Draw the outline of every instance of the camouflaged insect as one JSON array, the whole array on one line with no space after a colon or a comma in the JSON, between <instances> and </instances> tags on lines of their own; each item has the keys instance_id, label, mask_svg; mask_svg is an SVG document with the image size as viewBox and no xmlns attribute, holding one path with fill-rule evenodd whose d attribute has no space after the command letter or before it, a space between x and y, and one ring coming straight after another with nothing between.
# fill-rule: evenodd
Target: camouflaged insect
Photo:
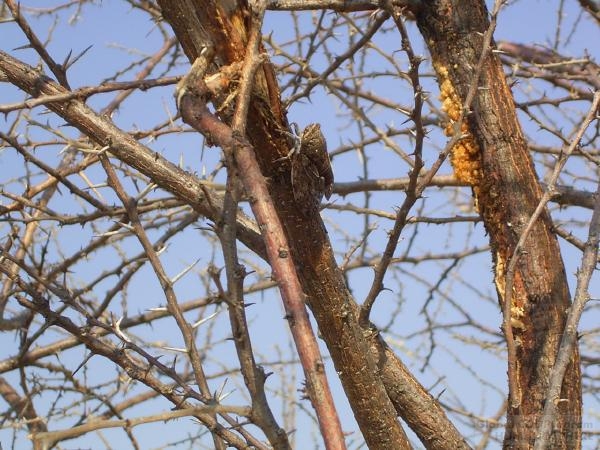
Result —
<instances>
[{"instance_id":1,"label":"camouflaged insect","mask_svg":"<svg viewBox=\"0 0 600 450\"><path fill-rule=\"evenodd\" d=\"M320 125L315 123L307 126L303 131L299 139L299 144L291 156L291 180L294 199L305 215L318 212L320 203L324 195L328 200L332 194L334 178L324 136L320 129Z\"/></svg>"}]
</instances>

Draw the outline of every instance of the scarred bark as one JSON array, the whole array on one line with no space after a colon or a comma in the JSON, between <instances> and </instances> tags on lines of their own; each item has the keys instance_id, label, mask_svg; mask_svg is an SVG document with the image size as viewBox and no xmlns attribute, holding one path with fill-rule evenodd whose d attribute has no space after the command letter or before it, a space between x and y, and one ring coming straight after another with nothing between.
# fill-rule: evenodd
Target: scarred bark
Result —
<instances>
[{"instance_id":1,"label":"scarred bark","mask_svg":"<svg viewBox=\"0 0 600 450\"><path fill-rule=\"evenodd\" d=\"M82 131L101 146L110 146L113 155L147 176L163 189L193 206L198 212L215 221L220 219L223 201L220 196L203 187L198 179L148 149L116 127L107 119L96 114L80 100L71 99L49 103L48 108ZM468 445L444 413L438 402L423 388L402 363L385 344L377 333L369 333L370 349L376 361L387 392L397 412L426 445L428 449L469 449ZM331 321L339 321L346 315L342 312L347 308L357 317L358 309L345 286L338 269L334 268L311 273L315 278L305 279L306 273L301 271L300 275L308 295L320 292L331 296L329 302L318 302L313 309L321 328ZM43 95L52 96L65 94L66 90L31 67L24 64L0 51L0 66L10 81L33 96ZM242 214L237 214L238 239L260 256L266 259L266 251L254 224ZM0 369L5 372L15 369L19 364L34 361L48 354L46 349L40 353L34 350ZM321 221L319 227L312 233L320 237L327 235ZM73 347L77 341L64 341L62 349ZM303 252L298 252L297 260L303 263L307 261ZM329 319L326 313L329 305L336 305ZM330 332L325 337L334 341L332 345L337 345ZM329 252L332 261L331 247L323 250ZM356 321L345 325L357 326ZM302 240L295 248L307 242ZM352 372L345 375L351 379ZM344 364L343 360L335 364ZM55 346L50 351L57 351Z\"/></svg>"},{"instance_id":2,"label":"scarred bark","mask_svg":"<svg viewBox=\"0 0 600 450\"><path fill-rule=\"evenodd\" d=\"M464 449L468 447L461 435L447 418L439 404L419 383L386 345L375 330L366 331L357 325L358 308L347 288L341 272L337 267L324 225L317 214L307 217L297 210L293 197L288 169L272 162L289 150L285 136L280 133L281 126L286 126L286 119L280 108L278 89L270 66L265 63L257 81L263 95L256 96L253 101L248 131L264 174L270 178L271 193L286 231L306 294L363 432L370 448L401 448L408 445L396 418L397 413L403 418L427 447L433 449ZM81 100L69 98L47 104L49 108L102 146L110 146L112 154L147 176L162 188L194 206L200 212L213 220L218 220L222 199L203 188L196 178L155 154L88 108ZM216 17L228 17L222 7L213 5L212 15L206 9L190 2L166 2L174 17L169 17L188 56L193 60L203 47L209 34L196 16L206 18L209 26ZM38 72L5 54L0 54L0 66L10 81L32 95L61 95L69 92ZM257 236L253 225L242 216L238 216L238 238L258 254L265 257L264 246ZM220 38L216 41L227 47L221 52L222 63L229 60L225 56L238 54L228 46L237 39ZM243 16L234 14L234 22L244 25ZM239 33L238 28L231 28L231 33Z\"/></svg>"},{"instance_id":3,"label":"scarred bark","mask_svg":"<svg viewBox=\"0 0 600 450\"><path fill-rule=\"evenodd\" d=\"M487 55L479 79L479 87L462 132L466 137L453 149L452 162L457 178L471 184L491 242L499 302L503 307L509 288L506 280L507 268L523 231L540 200L542 191L517 118L512 96L497 56L492 52ZM519 253L511 291L510 320L516 357L514 362L514 390L509 391L509 406L504 448L532 449L538 421L544 406L544 398L570 302L565 271L549 214L545 211L535 223ZM489 25L487 10L482 0L440 0L423 3L416 15L417 23L426 40L439 81L444 108L450 120L455 120L469 89L482 49L482 37ZM576 349L563 383L559 413L551 443L553 449L580 449L581 394L579 357ZM511 330L504 330L509 339Z\"/></svg>"},{"instance_id":4,"label":"scarred bark","mask_svg":"<svg viewBox=\"0 0 600 450\"><path fill-rule=\"evenodd\" d=\"M364 437L370 448L410 448L408 440L398 421L392 404L378 375L375 361L368 350L368 344L356 322L356 317L345 304L348 294L341 275L337 269L324 227L316 210L309 216L298 209L291 189L289 168L276 160L287 154L289 145L284 131L288 130L287 120L283 113L272 67L265 62L257 74L253 99L250 106L247 136L256 151L256 156L263 172L270 180L269 189L288 237L290 248L304 288L326 341ZM248 6L225 3L201 2L201 12L190 22L189 17L194 10L189 2L159 2L165 17L173 27L188 56L193 61L206 44L214 45L217 63L230 64L243 59L247 32ZM330 291L325 293L317 273L335 271L334 282L326 285ZM197 27L204 32L201 38L190 43L189 27ZM221 119L227 123L232 119L228 111L221 111Z\"/></svg>"},{"instance_id":5,"label":"scarred bark","mask_svg":"<svg viewBox=\"0 0 600 450\"><path fill-rule=\"evenodd\" d=\"M447 449L468 448L464 440L448 419L439 405L408 371L375 333L366 331L358 325L358 308L347 288L342 273L337 266L325 227L318 213L307 215L298 209L291 187L289 166L274 162L289 151L287 139L281 131L288 129L287 120L281 108L278 86L271 66L266 62L258 72L254 97L249 115L247 135L255 150L264 175L270 180L269 189L284 227L295 263L310 307L319 325L321 335L326 343L364 437L370 448L409 448L408 441L397 420L397 415L401 415L429 448ZM203 46L210 42L215 47L218 63L228 64L242 59L244 50L246 7L242 4L238 9L233 3L193 2L188 1L160 2L165 18L172 26L191 62L196 58ZM230 118L225 113L221 117L225 122Z\"/></svg>"}]
</instances>

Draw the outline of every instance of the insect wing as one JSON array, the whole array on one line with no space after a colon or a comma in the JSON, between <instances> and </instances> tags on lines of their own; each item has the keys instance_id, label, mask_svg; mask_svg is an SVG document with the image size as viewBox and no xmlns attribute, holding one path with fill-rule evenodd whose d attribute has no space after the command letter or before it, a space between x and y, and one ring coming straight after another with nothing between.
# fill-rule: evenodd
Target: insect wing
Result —
<instances>
[{"instance_id":1,"label":"insect wing","mask_svg":"<svg viewBox=\"0 0 600 450\"><path fill-rule=\"evenodd\" d=\"M313 211L317 211L321 200L324 187L324 180L319 174L318 169L306 155L300 153L293 155L291 163L291 174L293 194L296 202L305 214L307 214Z\"/></svg>"},{"instance_id":2,"label":"insect wing","mask_svg":"<svg viewBox=\"0 0 600 450\"><path fill-rule=\"evenodd\" d=\"M328 152L325 138L320 128L320 125L315 123L307 126L302 135L300 153L308 157L315 168L321 183L320 192L324 193L325 197L329 199L332 193L334 177Z\"/></svg>"}]
</instances>

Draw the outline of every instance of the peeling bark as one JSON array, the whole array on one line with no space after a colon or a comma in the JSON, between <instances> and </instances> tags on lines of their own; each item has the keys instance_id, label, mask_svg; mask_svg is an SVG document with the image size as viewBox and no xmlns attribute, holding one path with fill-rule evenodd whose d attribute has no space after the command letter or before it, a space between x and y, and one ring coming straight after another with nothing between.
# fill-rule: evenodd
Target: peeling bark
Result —
<instances>
[{"instance_id":1,"label":"peeling bark","mask_svg":"<svg viewBox=\"0 0 600 450\"><path fill-rule=\"evenodd\" d=\"M513 99L498 58L492 51L485 59L476 96L462 131L467 137L453 150L452 161L456 177L471 184L491 242L496 284L500 306L504 305L506 294L506 272L518 241L541 198L542 192L515 110ZM511 295L510 315L516 353L515 368L515 384L517 392L510 391L504 448L528 449L533 447L538 421L544 406L544 398L570 303L566 276L557 241L548 212L544 211L533 227L518 258ZM456 111L461 109L482 49L482 37L489 25L487 10L482 0L441 0L422 3L422 9L416 15L417 23L426 40L439 81L446 111L450 120L455 120ZM559 413L551 443L553 449L580 449L581 394L579 356L576 350L563 383Z\"/></svg>"},{"instance_id":2,"label":"peeling bark","mask_svg":"<svg viewBox=\"0 0 600 450\"><path fill-rule=\"evenodd\" d=\"M397 419L394 407L379 376L376 363L369 351L367 342L352 310L344 305L348 303L349 295L341 273L337 268L324 226L317 211L307 216L300 210L294 198L289 166L277 160L288 153L289 145L287 137L288 125L281 106L279 93L271 64L264 63L256 78L246 135L256 151L261 169L270 181L269 189L288 238L294 260L306 294L333 359L366 442L372 449L410 448L408 440ZM243 58L245 49L247 6L225 9L221 4L206 2L201 6L202 14L197 16L205 33L202 41L195 42L193 48L186 45L189 39L185 36L191 25L187 18L191 11L185 2L160 2L165 17L171 24L192 61L204 45L214 45L218 63L230 64ZM232 119L225 109L221 114L221 119L226 122Z\"/></svg>"},{"instance_id":3,"label":"peeling bark","mask_svg":"<svg viewBox=\"0 0 600 450\"><path fill-rule=\"evenodd\" d=\"M293 196L289 166L274 161L289 152L289 142L282 130L288 131L288 124L280 102L279 91L271 65L267 61L260 70L250 111L247 132L248 138L257 152L257 158L264 175L270 180L269 189L288 238L295 263L310 307L318 324L366 442L371 449L410 448L408 440L397 419L397 414L402 417L429 448L436 449L468 448L465 441L445 415L441 407L417 381L385 345L374 330L365 330L358 325L358 307L347 288L342 273L337 266L325 227L318 213L307 215L299 210ZM221 64L230 64L243 58L245 32L239 29L245 22L244 6L227 8L209 1L195 6L190 1L160 2L165 19L171 24L187 55L192 62L207 42L214 46ZM190 35L189 30L195 26L203 32ZM226 123L229 118L226 113L220 116ZM196 18L188 17L195 10ZM236 25L222 24L222 20Z\"/></svg>"}]
</instances>

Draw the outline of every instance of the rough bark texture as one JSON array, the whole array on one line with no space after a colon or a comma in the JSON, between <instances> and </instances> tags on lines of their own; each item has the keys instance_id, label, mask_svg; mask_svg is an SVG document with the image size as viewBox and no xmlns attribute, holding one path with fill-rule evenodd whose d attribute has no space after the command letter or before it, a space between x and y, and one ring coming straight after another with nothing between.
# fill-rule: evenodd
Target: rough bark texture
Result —
<instances>
[{"instance_id":1,"label":"rough bark texture","mask_svg":"<svg viewBox=\"0 0 600 450\"><path fill-rule=\"evenodd\" d=\"M495 278L500 304L504 303L506 270L520 236L541 198L541 189L516 114L512 98L499 59L491 52L486 58L479 81L479 87L462 132L468 135L453 150L452 161L456 177L471 184L491 242L495 272ZM538 421L541 415L546 390L570 303L565 271L548 212L544 212L533 228L519 256L512 292L511 320L516 350L516 382L519 392L510 392L509 405L515 397L522 399L520 407L509 408L504 448L532 449ZM426 40L439 81L445 110L451 120L456 120L468 91L482 50L482 36L489 25L485 3L480 0L439 0L422 3L422 9L416 16L418 25ZM581 394L579 356L576 350L563 383L559 416L555 426L551 449L580 449Z\"/></svg>"},{"instance_id":2,"label":"rough bark texture","mask_svg":"<svg viewBox=\"0 0 600 450\"><path fill-rule=\"evenodd\" d=\"M80 100L67 100L49 103L47 107L102 146L110 146L112 154L150 178L159 186L194 207L198 212L215 221L220 219L224 199L215 194L209 196L197 179L157 154L148 150L129 135L116 127L107 119L96 114ZM377 362L384 385L397 412L409 425L428 449L468 449L469 447L455 427L448 419L437 401L423 388L391 350L387 348L377 333L370 333L370 349ZM11 82L32 96L65 94L66 90L33 68L25 65L0 51L0 67ZM329 285L331 280L341 276L335 266L327 270L317 273L318 279L302 279L308 294L314 292L313 286L342 286L344 290L337 292L329 302L317 303L313 310L321 327L326 327L328 322L341 319L337 313L328 318L325 307L331 304L336 305L337 311L344 311L346 307L352 311L355 318L358 314L357 307L341 280ZM238 238L258 255L266 259L265 248L254 223L241 214L237 214ZM39 352L32 350L21 359L0 367L1 372L13 370L21 363L34 361L57 350L57 346ZM58 350L76 346L77 340L65 340ZM293 250L298 254L297 259L301 264L305 262L304 253ZM320 221L320 227L313 233L327 236ZM327 333L326 337L336 343L333 333ZM359 327L354 319L348 326ZM352 373L348 372L346 377L351 379Z\"/></svg>"},{"instance_id":3,"label":"rough bark texture","mask_svg":"<svg viewBox=\"0 0 600 450\"><path fill-rule=\"evenodd\" d=\"M409 448L408 441L395 416L400 415L430 449L469 449L464 439L448 419L439 404L417 381L375 332L366 332L358 324L358 307L347 288L342 273L337 266L323 222L317 213L308 216L298 209L293 196L289 166L274 161L288 153L289 143L280 130L288 130L287 120L281 108L279 91L271 65L266 62L259 72L254 100L251 107L247 134L257 153L257 157L264 174L270 179L270 191L287 234L293 256L311 309L319 326L321 335L326 343L366 442L371 449ZM244 48L245 5L237 9L233 3L194 2L185 1L159 1L165 18L172 26L188 57L192 62L206 42L212 42L223 65L242 59ZM190 17L192 10L196 17Z\"/></svg>"},{"instance_id":4,"label":"rough bark texture","mask_svg":"<svg viewBox=\"0 0 600 450\"><path fill-rule=\"evenodd\" d=\"M271 193L286 231L308 300L341 379L362 431L370 447L386 449L408 447L406 437L399 426L396 415L400 415L429 449L468 449L468 445L444 413L438 402L425 390L387 346L375 330L363 330L357 323L358 308L347 288L341 272L337 267L325 228L318 214L307 217L299 211L293 198L289 169L285 164L274 164L274 160L286 154L290 147L286 137L280 133L282 127L287 129L286 117L281 109L278 89L272 69L267 62L257 77L257 91L249 116L248 135L253 144L264 173L271 181ZM146 148L93 111L77 98L49 103L47 107L102 146L109 146L116 157L148 176L162 188L194 206L197 211L213 220L219 220L223 198L217 195L209 197L195 178ZM165 18L172 24L188 58L193 61L210 39L220 56L219 65L243 59L246 16L228 3L202 3L183 0L162 2ZM32 68L0 52L0 64L9 81L33 96L64 94L67 90ZM265 257L265 250L254 224L238 214L238 238L260 256Z\"/></svg>"},{"instance_id":5,"label":"rough bark texture","mask_svg":"<svg viewBox=\"0 0 600 450\"><path fill-rule=\"evenodd\" d=\"M275 161L289 152L288 138L282 131L288 131L287 119L281 108L279 92L272 67L266 62L257 75L255 91L249 114L250 119L247 128L248 138L257 152L257 158L263 172L270 180L270 192L286 230L292 253L308 299L335 364L364 437L370 449L409 448L408 440L397 419L395 409L386 392L373 357L368 350L368 344L356 321L356 315L346 306L349 296L343 278L336 265L326 231L316 210L310 217L302 213L293 197L289 164ZM248 15L247 6L216 2L173 2L159 1L164 17L172 26L188 57L193 61L203 46L210 42L215 48L218 64L229 64L243 59ZM225 110L220 116L226 123L230 118ZM190 28L202 31L190 36Z\"/></svg>"}]
</instances>

